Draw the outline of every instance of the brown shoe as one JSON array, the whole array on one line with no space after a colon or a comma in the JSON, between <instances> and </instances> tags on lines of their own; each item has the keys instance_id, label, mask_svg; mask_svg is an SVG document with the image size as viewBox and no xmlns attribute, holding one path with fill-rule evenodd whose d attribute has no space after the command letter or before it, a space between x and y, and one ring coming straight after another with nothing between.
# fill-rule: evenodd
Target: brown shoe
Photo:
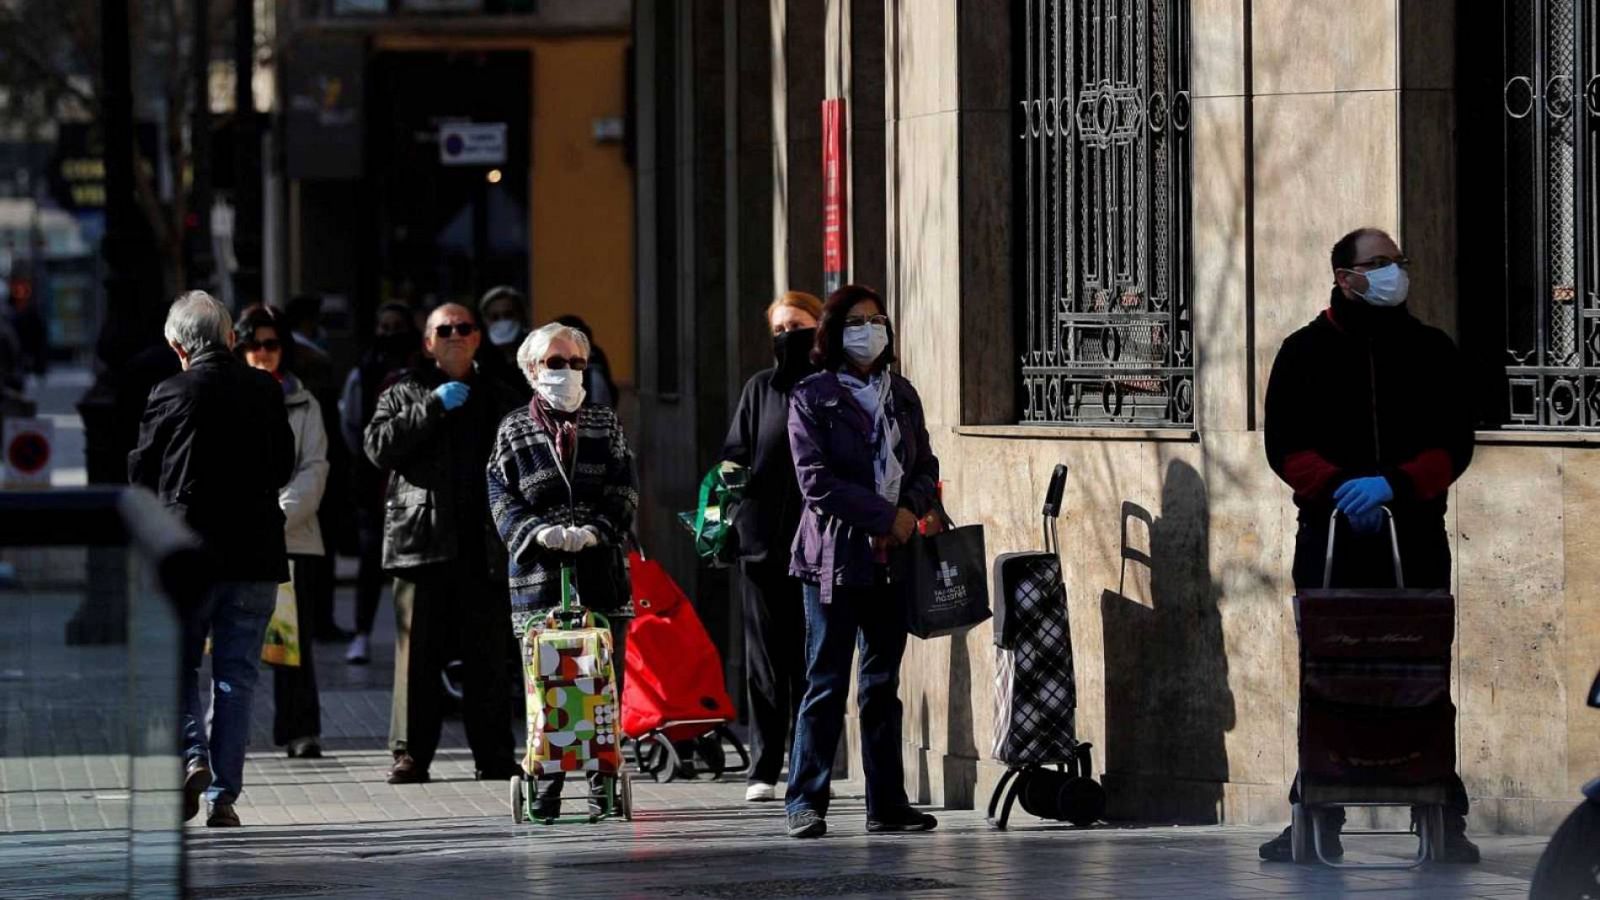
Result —
<instances>
[{"instance_id":1,"label":"brown shoe","mask_svg":"<svg viewBox=\"0 0 1600 900\"><path fill-rule=\"evenodd\" d=\"M208 827L240 827L241 823L232 803L222 802L213 803L206 823Z\"/></svg>"},{"instance_id":2,"label":"brown shoe","mask_svg":"<svg viewBox=\"0 0 1600 900\"><path fill-rule=\"evenodd\" d=\"M418 784L427 783L430 779L428 770L417 765L412 757L407 755L400 758L391 769L387 779L388 784Z\"/></svg>"},{"instance_id":3,"label":"brown shoe","mask_svg":"<svg viewBox=\"0 0 1600 900\"><path fill-rule=\"evenodd\" d=\"M199 812L203 793L212 783L213 775L205 763L197 759L189 762L186 767L186 775L183 787L183 813L185 822L192 820Z\"/></svg>"}]
</instances>

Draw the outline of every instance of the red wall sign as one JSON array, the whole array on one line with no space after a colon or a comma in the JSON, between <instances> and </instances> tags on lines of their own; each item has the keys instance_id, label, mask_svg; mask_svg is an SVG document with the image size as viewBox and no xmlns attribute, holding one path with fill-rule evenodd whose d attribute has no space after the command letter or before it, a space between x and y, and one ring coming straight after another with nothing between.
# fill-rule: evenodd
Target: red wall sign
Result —
<instances>
[{"instance_id":1,"label":"red wall sign","mask_svg":"<svg viewBox=\"0 0 1600 900\"><path fill-rule=\"evenodd\" d=\"M846 178L844 99L835 98L822 101L823 227L823 267L825 291L831 293L843 284L848 260L848 208Z\"/></svg>"}]
</instances>

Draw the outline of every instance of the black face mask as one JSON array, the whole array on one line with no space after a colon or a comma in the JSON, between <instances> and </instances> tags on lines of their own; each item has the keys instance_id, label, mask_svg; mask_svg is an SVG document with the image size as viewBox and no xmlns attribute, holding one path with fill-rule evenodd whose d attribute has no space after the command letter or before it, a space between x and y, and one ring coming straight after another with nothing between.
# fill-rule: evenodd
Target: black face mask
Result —
<instances>
[{"instance_id":1,"label":"black face mask","mask_svg":"<svg viewBox=\"0 0 1600 900\"><path fill-rule=\"evenodd\" d=\"M787 380L794 381L811 373L816 370L810 359L810 354L815 342L816 328L807 328L778 333L773 336L773 348L778 374Z\"/></svg>"}]
</instances>

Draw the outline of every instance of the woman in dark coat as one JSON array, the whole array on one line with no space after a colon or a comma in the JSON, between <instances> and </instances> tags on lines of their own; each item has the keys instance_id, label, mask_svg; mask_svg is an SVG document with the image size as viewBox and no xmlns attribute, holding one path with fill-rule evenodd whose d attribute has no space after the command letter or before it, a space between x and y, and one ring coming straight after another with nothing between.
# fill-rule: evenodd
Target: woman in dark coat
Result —
<instances>
[{"instance_id":1,"label":"woman in dark coat","mask_svg":"<svg viewBox=\"0 0 1600 900\"><path fill-rule=\"evenodd\" d=\"M770 304L765 315L772 334L775 365L752 376L744 387L723 448L723 459L749 469L745 496L734 517L744 583L743 598L746 679L749 690L750 738L753 761L748 777L746 801L772 801L787 749L787 739L805 689L804 645L805 625L800 581L789 574L789 550L803 508L788 438L788 398L797 381L817 371L810 358L823 303L811 294L791 290Z\"/></svg>"},{"instance_id":2,"label":"woman in dark coat","mask_svg":"<svg viewBox=\"0 0 1600 900\"><path fill-rule=\"evenodd\" d=\"M632 470L632 454L612 408L584 404L583 374L589 363L591 346L581 331L552 323L530 333L517 352L517 363L536 392L529 405L512 411L502 420L487 468L490 510L507 552L512 629L520 643L540 614L561 604L561 569L571 565L583 604L605 615L611 626L617 697L622 694L627 629L633 610L620 550L632 524L638 496ZM559 815L562 772L541 782L536 816L547 819ZM591 778L591 813L597 812L603 781Z\"/></svg>"},{"instance_id":3,"label":"woman in dark coat","mask_svg":"<svg viewBox=\"0 0 1600 900\"><path fill-rule=\"evenodd\" d=\"M907 636L902 610L886 580L888 553L911 538L919 520L933 509L939 465L930 448L921 400L909 382L887 369L894 358L891 326L881 297L869 288L849 284L834 292L825 305L812 358L823 370L801 381L791 395L788 430L799 487L805 503L792 548L790 572L803 581L808 683L797 721L786 798L787 834L801 839L824 835L833 761L842 728L853 654L860 643L858 693L868 832L927 831L937 826L935 818L910 807L904 787L901 734L903 711L898 695L899 670Z\"/></svg>"}]
</instances>

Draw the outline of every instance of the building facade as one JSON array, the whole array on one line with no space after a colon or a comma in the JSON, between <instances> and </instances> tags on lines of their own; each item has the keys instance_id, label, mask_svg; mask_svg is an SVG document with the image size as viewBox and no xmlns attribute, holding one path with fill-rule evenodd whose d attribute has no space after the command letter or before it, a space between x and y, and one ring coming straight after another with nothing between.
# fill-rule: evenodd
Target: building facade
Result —
<instances>
[{"instance_id":1,"label":"building facade","mask_svg":"<svg viewBox=\"0 0 1600 900\"><path fill-rule=\"evenodd\" d=\"M722 575L697 568L672 520L715 455L740 381L769 361L760 313L779 291L822 289L821 100L843 97L848 113L849 279L882 288L896 321L902 370L921 390L952 516L985 525L990 554L1036 547L1042 490L1057 462L1071 466L1061 530L1075 652L1080 738L1094 743L1115 816L1150 820L1259 823L1285 820L1296 751L1297 650L1290 596L1296 514L1289 491L1266 466L1261 426L1266 379L1281 341L1328 304L1328 249L1339 235L1365 224L1389 229L1413 261L1412 311L1457 338L1473 375L1439 390L1470 391L1482 421L1474 463L1449 496L1457 617L1454 674L1459 763L1479 830L1540 833L1554 828L1600 765L1600 717L1583 704L1600 659L1600 539L1589 523L1600 505L1600 8L1593 0L1454 2L1445 0L774 0L764 3L639 3L634 16L638 110L638 282L644 531L678 577L719 598ZM914 798L960 807L983 801L1002 769L992 762L994 652L988 627L958 638L911 643L903 671L908 777Z\"/></svg>"},{"instance_id":2,"label":"building facade","mask_svg":"<svg viewBox=\"0 0 1600 900\"><path fill-rule=\"evenodd\" d=\"M308 0L278 4L280 45L278 152L270 196L282 211L276 267L284 273L282 296L314 291L341 299L359 336L379 304L394 299L424 306L443 301L473 302L489 287L508 283L528 296L536 324L570 313L585 317L612 362L613 376L628 395L634 382L632 156L626 128L629 100L629 2L617 0ZM480 143L452 155L448 138L457 132Z\"/></svg>"}]
</instances>

